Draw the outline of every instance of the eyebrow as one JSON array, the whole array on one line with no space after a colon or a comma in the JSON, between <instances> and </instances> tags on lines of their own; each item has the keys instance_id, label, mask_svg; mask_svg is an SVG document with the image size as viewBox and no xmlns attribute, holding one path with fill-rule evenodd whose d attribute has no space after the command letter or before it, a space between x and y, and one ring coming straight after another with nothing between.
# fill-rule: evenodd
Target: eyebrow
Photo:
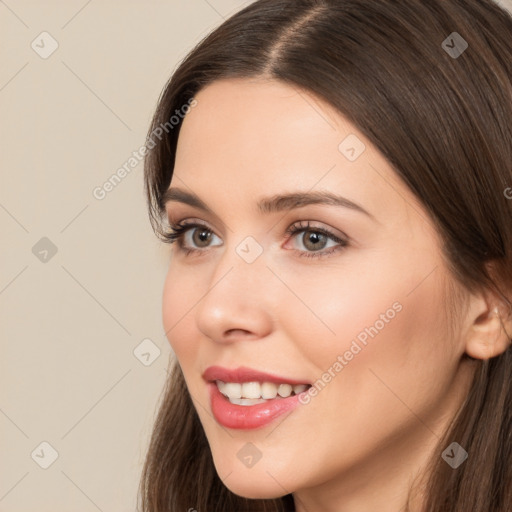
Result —
<instances>
[{"instance_id":1,"label":"eyebrow","mask_svg":"<svg viewBox=\"0 0 512 512\"><path fill-rule=\"evenodd\" d=\"M375 220L374 216L360 205L344 197L325 191L315 191L313 192L296 192L281 194L263 198L257 203L258 211L263 214L268 214L281 211L294 209L314 204L342 207L351 209L362 213ZM199 209L216 217L214 212L196 195L190 192L174 187L166 190L161 198L160 204L163 210L168 202L174 201L183 203Z\"/></svg>"}]
</instances>

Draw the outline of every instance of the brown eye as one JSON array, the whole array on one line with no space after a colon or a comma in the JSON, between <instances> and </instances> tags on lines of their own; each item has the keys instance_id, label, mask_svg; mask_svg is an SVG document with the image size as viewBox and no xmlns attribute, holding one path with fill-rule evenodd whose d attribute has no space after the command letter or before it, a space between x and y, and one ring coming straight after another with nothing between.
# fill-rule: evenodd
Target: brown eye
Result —
<instances>
[{"instance_id":1,"label":"brown eye","mask_svg":"<svg viewBox=\"0 0 512 512\"><path fill-rule=\"evenodd\" d=\"M319 258L328 256L333 253L344 249L348 244L348 237L340 238L325 228L319 228L312 226L307 221L306 225L294 225L287 229L285 234L289 235L292 239L297 233L303 233L303 237L294 237L298 240L302 240L303 249L294 249L302 257L314 257ZM178 249L187 254L195 253L198 254L208 252L207 249L212 246L211 242L212 236L217 236L212 230L203 224L195 223L183 223L171 224L172 232L165 233L165 240L170 243L178 242ZM334 244L327 249L327 245L330 240Z\"/></svg>"},{"instance_id":2,"label":"brown eye","mask_svg":"<svg viewBox=\"0 0 512 512\"><path fill-rule=\"evenodd\" d=\"M212 232L208 228L204 228L198 229L200 227L196 227L196 228L192 230L192 236L193 244L198 247L207 247L208 243L211 238Z\"/></svg>"},{"instance_id":3,"label":"brown eye","mask_svg":"<svg viewBox=\"0 0 512 512\"><path fill-rule=\"evenodd\" d=\"M301 223L293 225L285 232L293 238L295 234L303 233L303 235L294 238L300 240L305 249L296 249L301 257L320 258L328 256L333 253L344 249L348 244L348 237L342 239L337 236L325 228L319 228L310 225L309 221L304 224ZM326 248L329 241L335 242L330 247Z\"/></svg>"},{"instance_id":4,"label":"brown eye","mask_svg":"<svg viewBox=\"0 0 512 512\"><path fill-rule=\"evenodd\" d=\"M302 237L304 247L305 246L308 250L314 251L323 249L328 241L328 237L322 233L318 231L312 230L305 230Z\"/></svg>"},{"instance_id":5,"label":"brown eye","mask_svg":"<svg viewBox=\"0 0 512 512\"><path fill-rule=\"evenodd\" d=\"M192 252L207 252L202 250L209 247L212 235L216 236L210 228L202 224L189 222L189 223L182 222L177 224L170 223L172 231L164 234L164 238L167 243L173 243L177 242L178 248L188 254ZM188 232L192 232L190 237Z\"/></svg>"}]
</instances>

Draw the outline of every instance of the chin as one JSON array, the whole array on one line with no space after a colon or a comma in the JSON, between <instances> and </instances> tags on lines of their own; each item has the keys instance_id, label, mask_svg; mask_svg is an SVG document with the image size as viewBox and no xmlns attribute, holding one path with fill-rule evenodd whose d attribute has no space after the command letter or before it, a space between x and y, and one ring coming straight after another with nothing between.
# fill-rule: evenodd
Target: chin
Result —
<instances>
[{"instance_id":1,"label":"chin","mask_svg":"<svg viewBox=\"0 0 512 512\"><path fill-rule=\"evenodd\" d=\"M269 475L265 474L266 478L258 479L260 478L253 479L250 473L248 474L234 477L233 474L229 476L223 484L233 493L241 497L251 499L271 499L280 498L287 494L282 487L277 484Z\"/></svg>"},{"instance_id":2,"label":"chin","mask_svg":"<svg viewBox=\"0 0 512 512\"><path fill-rule=\"evenodd\" d=\"M223 479L224 485L233 493L241 497L252 499L270 499L279 498L289 493L278 483L280 479L275 475L271 476L266 469L260 460L261 467L255 466L251 468L239 467L239 465L222 464L226 461L216 461L214 456L214 464L219 478Z\"/></svg>"}]
</instances>

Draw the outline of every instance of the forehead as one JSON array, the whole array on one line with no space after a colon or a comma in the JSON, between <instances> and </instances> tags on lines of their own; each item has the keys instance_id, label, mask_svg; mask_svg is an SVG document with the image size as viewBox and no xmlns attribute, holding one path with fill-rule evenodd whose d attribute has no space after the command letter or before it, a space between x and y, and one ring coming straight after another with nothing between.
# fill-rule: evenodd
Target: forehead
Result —
<instances>
[{"instance_id":1,"label":"forehead","mask_svg":"<svg viewBox=\"0 0 512 512\"><path fill-rule=\"evenodd\" d=\"M175 163L176 171L195 181L215 174L216 181L230 177L239 188L243 183L252 188L272 183L277 187L285 187L292 179L294 185L311 186L336 163L338 168L340 154L338 146L343 136L354 131L342 117L326 111L330 108L308 94L276 81L233 79L217 81L201 90L196 96L197 106L188 113L183 122L180 132ZM341 173L335 171L329 178Z\"/></svg>"},{"instance_id":2,"label":"forehead","mask_svg":"<svg viewBox=\"0 0 512 512\"><path fill-rule=\"evenodd\" d=\"M256 202L257 198L290 191L304 191L323 190L342 195L362 205L377 217L384 215L398 216L409 215L408 208L421 209L419 204L382 155L354 126L330 105L310 93L280 82L257 79L230 79L215 82L201 90L195 97L199 104L186 115L180 130L172 186L191 189L193 193L205 199L214 194L213 202L241 206ZM362 153L354 160L346 157L347 141Z\"/></svg>"},{"instance_id":3,"label":"forehead","mask_svg":"<svg viewBox=\"0 0 512 512\"><path fill-rule=\"evenodd\" d=\"M195 141L189 140L181 145L183 150L189 147L188 141L196 150L198 145L207 143L212 150L213 143L229 155L245 153L249 155L257 154L259 159L265 159L265 154L261 150L263 143L267 152L272 150L272 156L293 151L300 153L308 151L322 139L326 142L319 149L323 151L329 148L336 154L338 150L338 135L355 130L332 106L308 92L275 80L249 79L227 79L215 82L201 90L196 96L198 104L186 117L181 130L180 139L187 138L188 132L192 130ZM310 140L311 144L304 145L305 140Z\"/></svg>"}]
</instances>

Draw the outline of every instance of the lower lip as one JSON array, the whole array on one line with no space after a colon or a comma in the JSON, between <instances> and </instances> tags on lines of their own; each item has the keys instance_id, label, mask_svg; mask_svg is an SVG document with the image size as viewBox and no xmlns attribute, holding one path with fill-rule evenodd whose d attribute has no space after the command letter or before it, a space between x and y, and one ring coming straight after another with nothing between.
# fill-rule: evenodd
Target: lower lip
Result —
<instances>
[{"instance_id":1,"label":"lower lip","mask_svg":"<svg viewBox=\"0 0 512 512\"><path fill-rule=\"evenodd\" d=\"M271 399L263 403L249 406L244 406L231 403L219 390L216 383L208 383L212 411L215 418L218 423L226 428L239 429L254 429L262 427L270 423L285 412L290 411L300 405L299 398L300 394L291 396L287 398Z\"/></svg>"}]
</instances>

